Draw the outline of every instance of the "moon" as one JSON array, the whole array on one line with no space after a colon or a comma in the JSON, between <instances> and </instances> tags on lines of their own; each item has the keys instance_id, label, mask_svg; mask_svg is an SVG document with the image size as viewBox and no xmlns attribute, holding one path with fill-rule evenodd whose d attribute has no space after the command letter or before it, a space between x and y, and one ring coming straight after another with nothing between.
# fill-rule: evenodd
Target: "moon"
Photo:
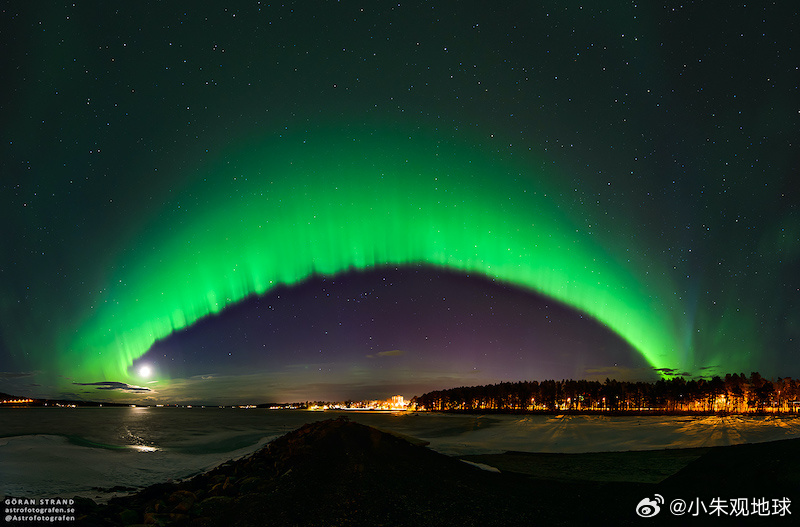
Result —
<instances>
[{"instance_id":1,"label":"moon","mask_svg":"<svg viewBox=\"0 0 800 527\"><path fill-rule=\"evenodd\" d=\"M152 373L152 368L148 365L143 365L139 368L138 372L141 377L145 377L145 378L149 377Z\"/></svg>"}]
</instances>

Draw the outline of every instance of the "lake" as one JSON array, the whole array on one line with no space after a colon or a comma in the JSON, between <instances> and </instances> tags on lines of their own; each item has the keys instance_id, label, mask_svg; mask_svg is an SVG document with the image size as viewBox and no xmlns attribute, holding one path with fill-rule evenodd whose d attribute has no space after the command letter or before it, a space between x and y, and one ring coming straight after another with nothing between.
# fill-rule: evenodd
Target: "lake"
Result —
<instances>
[{"instance_id":1,"label":"lake","mask_svg":"<svg viewBox=\"0 0 800 527\"><path fill-rule=\"evenodd\" d=\"M28 497L69 497L80 495L102 501L114 495L113 487L140 487L172 479L182 479L211 468L227 460L245 456L274 439L306 423L345 415L354 421L428 441L432 449L453 456L511 451L577 453L700 447L752 443L800 437L800 420L792 417L752 416L680 416L627 417L594 415L469 415L418 413L349 412L220 408L177 408L118 407L112 408L42 408L0 409L0 495Z\"/></svg>"}]
</instances>

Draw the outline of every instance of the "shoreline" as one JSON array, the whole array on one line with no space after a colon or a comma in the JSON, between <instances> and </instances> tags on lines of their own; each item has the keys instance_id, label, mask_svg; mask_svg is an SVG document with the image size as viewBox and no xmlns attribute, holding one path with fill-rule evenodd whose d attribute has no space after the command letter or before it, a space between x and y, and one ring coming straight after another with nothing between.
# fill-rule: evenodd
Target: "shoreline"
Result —
<instances>
[{"instance_id":1,"label":"shoreline","mask_svg":"<svg viewBox=\"0 0 800 527\"><path fill-rule=\"evenodd\" d=\"M771 416L780 417L800 417L800 412L772 412L764 411L742 412L696 411L635 410L521 410L499 409L467 410L451 409L449 410L407 410L406 413L433 414L480 415L540 415L551 416L578 415L624 417L628 416L633 417L679 417L686 416L709 417L767 417Z\"/></svg>"},{"instance_id":2,"label":"shoreline","mask_svg":"<svg viewBox=\"0 0 800 527\"><path fill-rule=\"evenodd\" d=\"M484 525L492 525L490 517L504 518L510 526L518 514L536 524L541 517L556 525L580 525L585 518L573 517L574 523L559 523L558 510L575 508L569 497L591 495L591 507L623 519L646 494L679 497L708 497L712 491L730 498L768 494L770 498L800 498L800 477L800 436L794 419L700 416L669 419L617 416L610 419L562 414L539 417L488 415L462 417L421 413L396 417L337 412L314 416L318 418L341 417L312 423L303 420L311 414L296 415L297 428L286 428L271 441L240 456L228 451L214 464L195 472L152 478L144 484L105 479L102 460L147 460L147 466L137 465L138 472L159 468L174 470L173 460L162 451L140 455L104 449L83 450L82 462L62 466L66 483L80 469L87 492L57 492L43 497L86 496L78 499L78 508L88 521L77 521L76 525L143 525L147 513L165 523L173 513L188 515L198 525L229 525L219 515L243 507L248 511L248 501L262 502L285 520L269 522L276 525L338 525L373 525L470 525L468 517L449 523L440 510L470 509L476 499ZM5 476L27 473L54 475L20 461L65 454L48 443L53 438L64 444L64 438L39 437L46 450L32 450L32 442L21 440L16 448L5 452ZM538 505L536 518L518 508L494 503L508 501L507 494ZM327 496L331 493L352 506L352 500L376 502L354 520L346 506ZM437 523L429 523L406 503L421 501ZM319 501L312 515L299 505L309 501ZM99 493L112 492L105 505L93 500ZM466 498L457 492L477 485L475 493ZM404 513L386 521L385 515L398 510ZM8 497L27 498L25 494L15 494L9 487ZM266 510L253 513L265 521ZM186 512L173 511L182 502Z\"/></svg>"},{"instance_id":3,"label":"shoreline","mask_svg":"<svg viewBox=\"0 0 800 527\"><path fill-rule=\"evenodd\" d=\"M76 497L79 525L134 525L147 524L212 526L217 525L498 525L539 524L570 525L592 523L600 513L619 525L637 525L636 506L643 498L657 494L671 500L677 497L711 501L716 495L732 498L761 496L799 501L800 439L787 439L763 443L689 449L571 454L555 454L520 452L467 456L448 456L375 428L340 418L307 424L278 438L256 452L181 481L154 484L127 496L112 498L106 506ZM772 525L791 524L791 519L777 518L749 518L748 525L770 520ZM482 470L473 464L489 466L495 471ZM695 520L716 519L702 516Z\"/></svg>"},{"instance_id":4,"label":"shoreline","mask_svg":"<svg viewBox=\"0 0 800 527\"><path fill-rule=\"evenodd\" d=\"M110 409L129 408L152 408L212 410L218 409L239 411L256 409L261 410L318 413L355 413L408 414L501 415L540 415L549 416L572 415L607 416L622 417L626 416L637 417L651 416L660 417L702 416L731 417L735 416L748 417L800 417L800 411L777 411L757 410L745 412L721 411L642 409L631 410L591 409L565 409L553 410L539 409L531 410L509 409L450 409L440 410L418 409L349 408L269 408L258 406L239 406L235 405L223 406L210 405L182 406L142 405L89 403L82 405L61 406L38 404L2 405L0 410L43 409L61 410L65 408L106 408Z\"/></svg>"}]
</instances>

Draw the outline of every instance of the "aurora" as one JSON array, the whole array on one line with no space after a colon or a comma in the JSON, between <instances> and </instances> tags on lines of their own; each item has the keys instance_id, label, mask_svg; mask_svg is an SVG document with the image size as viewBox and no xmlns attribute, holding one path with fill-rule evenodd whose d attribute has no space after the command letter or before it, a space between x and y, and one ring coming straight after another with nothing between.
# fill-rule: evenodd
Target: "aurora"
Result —
<instances>
[{"instance_id":1,"label":"aurora","mask_svg":"<svg viewBox=\"0 0 800 527\"><path fill-rule=\"evenodd\" d=\"M423 264L483 275L552 297L592 316L626 339L654 368L667 367L689 352L675 337L683 322L675 318L663 283L648 281L595 240L586 228L560 212L542 178L515 162L499 159L475 149L453 147L423 134L373 133L350 137L322 131L314 136L273 138L243 154L224 156L227 161L205 169L177 200L164 205L136 245L154 245L135 267L125 266L125 273L111 277L107 299L79 330L61 364L62 372L77 364L83 375L116 379L129 377L133 362L159 340L252 295L260 295L278 285L293 285L315 275L331 276L349 270L364 270L384 266Z\"/></svg>"}]
</instances>

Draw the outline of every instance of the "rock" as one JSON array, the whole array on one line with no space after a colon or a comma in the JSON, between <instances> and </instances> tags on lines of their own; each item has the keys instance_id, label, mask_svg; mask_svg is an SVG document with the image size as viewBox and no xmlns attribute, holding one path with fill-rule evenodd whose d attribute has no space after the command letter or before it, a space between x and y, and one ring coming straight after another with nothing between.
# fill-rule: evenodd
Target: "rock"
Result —
<instances>
[{"instance_id":1,"label":"rock","mask_svg":"<svg viewBox=\"0 0 800 527\"><path fill-rule=\"evenodd\" d=\"M73 497L75 509L85 513L96 510L99 506L92 500L88 498L77 496Z\"/></svg>"},{"instance_id":2,"label":"rock","mask_svg":"<svg viewBox=\"0 0 800 527\"><path fill-rule=\"evenodd\" d=\"M255 492L260 487L262 482L262 478L254 476L244 478L239 485L239 492L242 494L247 494Z\"/></svg>"},{"instance_id":3,"label":"rock","mask_svg":"<svg viewBox=\"0 0 800 527\"><path fill-rule=\"evenodd\" d=\"M169 522L170 524L179 525L183 525L188 524L190 518L187 514L175 513L170 513L168 516Z\"/></svg>"},{"instance_id":4,"label":"rock","mask_svg":"<svg viewBox=\"0 0 800 527\"><path fill-rule=\"evenodd\" d=\"M232 506L234 501L233 498L225 496L212 496L199 503L196 509L198 514L202 516L210 516L218 514L218 513L227 511Z\"/></svg>"},{"instance_id":5,"label":"rock","mask_svg":"<svg viewBox=\"0 0 800 527\"><path fill-rule=\"evenodd\" d=\"M123 524L127 526L128 525L139 523L141 518L140 514L133 510L129 509L124 509L120 514L120 518Z\"/></svg>"},{"instance_id":6,"label":"rock","mask_svg":"<svg viewBox=\"0 0 800 527\"><path fill-rule=\"evenodd\" d=\"M179 502L190 501L194 502L196 500L196 496L191 492L187 490L177 490L170 495L168 499L169 503L175 503Z\"/></svg>"},{"instance_id":7,"label":"rock","mask_svg":"<svg viewBox=\"0 0 800 527\"><path fill-rule=\"evenodd\" d=\"M195 495L191 492L187 490L179 490L174 492L170 495L168 500L172 507L171 512L179 514L187 514L197 500Z\"/></svg>"}]
</instances>

